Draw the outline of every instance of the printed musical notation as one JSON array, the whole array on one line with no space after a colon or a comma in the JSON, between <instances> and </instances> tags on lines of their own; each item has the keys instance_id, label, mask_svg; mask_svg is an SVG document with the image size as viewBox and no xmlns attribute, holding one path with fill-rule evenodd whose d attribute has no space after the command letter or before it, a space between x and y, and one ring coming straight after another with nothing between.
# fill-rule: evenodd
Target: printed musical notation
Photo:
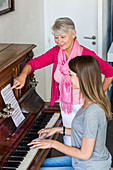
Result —
<instances>
[{"instance_id":1,"label":"printed musical notation","mask_svg":"<svg viewBox=\"0 0 113 170\"><path fill-rule=\"evenodd\" d=\"M25 118L23 114L17 101L14 95L13 90L9 89L11 88L11 86L9 83L5 88L1 90L1 94L6 105L7 104L11 104L11 107L15 109L14 110L12 113L12 118L14 122L16 127L20 126L19 125Z\"/></svg>"}]
</instances>

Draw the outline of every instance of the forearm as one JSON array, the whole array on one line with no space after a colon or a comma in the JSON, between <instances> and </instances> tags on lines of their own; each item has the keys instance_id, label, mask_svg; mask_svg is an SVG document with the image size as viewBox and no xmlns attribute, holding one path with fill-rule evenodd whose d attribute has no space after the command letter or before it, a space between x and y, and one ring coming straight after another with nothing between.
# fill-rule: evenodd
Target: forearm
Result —
<instances>
[{"instance_id":1,"label":"forearm","mask_svg":"<svg viewBox=\"0 0 113 170\"><path fill-rule=\"evenodd\" d=\"M20 76L24 76L25 80L26 78L31 71L32 69L30 65L26 64L23 69L20 75Z\"/></svg>"},{"instance_id":2,"label":"forearm","mask_svg":"<svg viewBox=\"0 0 113 170\"><path fill-rule=\"evenodd\" d=\"M103 83L103 87L104 91L106 91L113 80L113 77L109 77L111 78L105 78Z\"/></svg>"},{"instance_id":3,"label":"forearm","mask_svg":"<svg viewBox=\"0 0 113 170\"><path fill-rule=\"evenodd\" d=\"M79 149L66 145L64 145L64 144L57 141L53 141L52 145L52 149L53 148L65 154L82 160L87 160L87 155L84 153L82 153L81 149Z\"/></svg>"},{"instance_id":4,"label":"forearm","mask_svg":"<svg viewBox=\"0 0 113 170\"><path fill-rule=\"evenodd\" d=\"M65 128L65 135L70 136L71 136L71 128ZM63 134L63 127L57 127L57 133Z\"/></svg>"}]
</instances>

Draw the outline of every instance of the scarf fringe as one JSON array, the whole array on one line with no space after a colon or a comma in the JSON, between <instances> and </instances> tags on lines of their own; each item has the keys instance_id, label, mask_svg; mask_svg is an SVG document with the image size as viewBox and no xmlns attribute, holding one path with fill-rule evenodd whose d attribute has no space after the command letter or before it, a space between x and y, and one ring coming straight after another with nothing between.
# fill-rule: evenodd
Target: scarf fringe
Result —
<instances>
[{"instance_id":1,"label":"scarf fringe","mask_svg":"<svg viewBox=\"0 0 113 170\"><path fill-rule=\"evenodd\" d=\"M72 105L70 104L68 104L61 102L61 109L65 112L63 113L68 113L68 114L72 113Z\"/></svg>"}]
</instances>

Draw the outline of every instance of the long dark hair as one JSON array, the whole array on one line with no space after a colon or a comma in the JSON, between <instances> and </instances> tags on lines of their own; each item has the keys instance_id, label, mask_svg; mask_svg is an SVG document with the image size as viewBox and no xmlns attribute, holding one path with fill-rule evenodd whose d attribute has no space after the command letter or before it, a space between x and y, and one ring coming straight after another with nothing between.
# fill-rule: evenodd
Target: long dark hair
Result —
<instances>
[{"instance_id":1,"label":"long dark hair","mask_svg":"<svg viewBox=\"0 0 113 170\"><path fill-rule=\"evenodd\" d=\"M69 62L69 66L70 70L71 70L77 74L79 81L80 91L81 89L82 94L85 99L97 104L104 110L107 120L111 120L111 107L110 102L103 89L102 81L101 72L98 62L95 57L88 55L81 55L83 56L78 56L74 58Z\"/></svg>"}]
</instances>

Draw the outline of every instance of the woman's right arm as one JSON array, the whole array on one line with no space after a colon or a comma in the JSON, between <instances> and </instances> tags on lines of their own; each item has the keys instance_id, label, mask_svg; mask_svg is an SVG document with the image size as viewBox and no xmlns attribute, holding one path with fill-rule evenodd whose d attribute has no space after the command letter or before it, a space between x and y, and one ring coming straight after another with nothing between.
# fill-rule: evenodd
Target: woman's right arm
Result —
<instances>
[{"instance_id":1,"label":"woman's right arm","mask_svg":"<svg viewBox=\"0 0 113 170\"><path fill-rule=\"evenodd\" d=\"M29 74L34 71L38 69L40 69L53 63L54 63L55 58L56 58L59 51L59 47L57 46L56 46L52 48L44 54L42 54L42 55L31 60L25 65L20 75L16 78L14 80L13 87L12 85L11 89L17 88L15 89L20 89L24 86L26 79L26 78L28 75Z\"/></svg>"},{"instance_id":2,"label":"woman's right arm","mask_svg":"<svg viewBox=\"0 0 113 170\"><path fill-rule=\"evenodd\" d=\"M30 73L32 69L30 65L26 64L23 69L20 75L16 78L14 80L13 87L12 85L11 89L15 89L13 88L17 89L21 89L24 85L27 77L29 73Z\"/></svg>"},{"instance_id":3,"label":"woman's right arm","mask_svg":"<svg viewBox=\"0 0 113 170\"><path fill-rule=\"evenodd\" d=\"M54 128L49 128L41 129L38 133L40 138L45 132L45 134L44 138L46 138L55 134L56 133L64 134L63 133L63 127L52 127ZM65 128L65 135L71 136L71 128Z\"/></svg>"}]
</instances>

